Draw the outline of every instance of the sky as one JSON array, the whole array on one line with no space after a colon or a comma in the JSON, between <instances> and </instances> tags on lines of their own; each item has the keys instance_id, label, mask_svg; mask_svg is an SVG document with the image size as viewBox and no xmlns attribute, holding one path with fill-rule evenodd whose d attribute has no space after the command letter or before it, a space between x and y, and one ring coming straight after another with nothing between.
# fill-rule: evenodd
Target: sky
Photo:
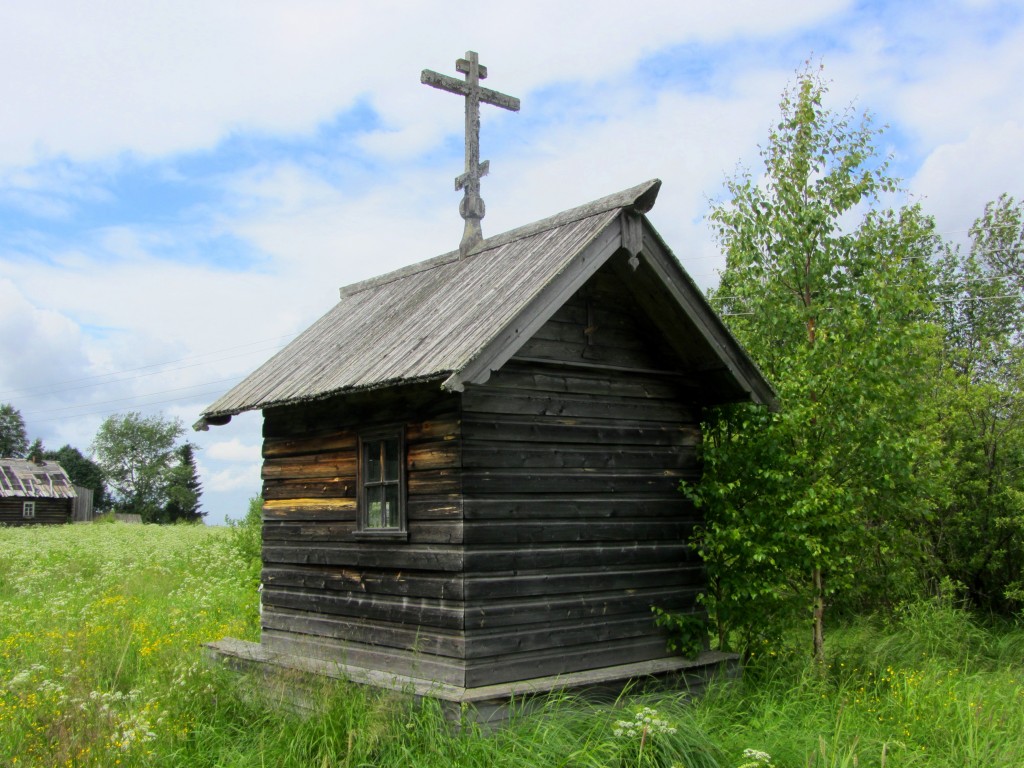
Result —
<instances>
[{"instance_id":1,"label":"sky","mask_svg":"<svg viewBox=\"0 0 1024 768\"><path fill-rule=\"evenodd\" d=\"M536 0L462 3L325 0L104 0L35 0L0 6L0 202L0 399L21 411L29 436L54 449L68 443L87 453L104 418L132 411L195 423L201 411L337 302L339 287L456 249L463 230L453 178L463 172L463 99L419 83L424 67L456 77L455 60L475 49L489 72L485 86L522 99L520 113L482 106L481 158L491 162L482 186L485 238L654 178L664 182L650 219L699 286L713 288L724 262L705 217L727 179L746 169L760 173L758 149L777 120L780 95L807 63L824 67L830 108L870 113L882 132L877 143L906 189L902 201L920 202L946 239L959 242L987 202L1005 193L1024 199L1024 3L993 0L638 2ZM239 414L228 425L186 435L196 446L208 523L243 517L248 499L260 492L260 413Z\"/></svg>"}]
</instances>

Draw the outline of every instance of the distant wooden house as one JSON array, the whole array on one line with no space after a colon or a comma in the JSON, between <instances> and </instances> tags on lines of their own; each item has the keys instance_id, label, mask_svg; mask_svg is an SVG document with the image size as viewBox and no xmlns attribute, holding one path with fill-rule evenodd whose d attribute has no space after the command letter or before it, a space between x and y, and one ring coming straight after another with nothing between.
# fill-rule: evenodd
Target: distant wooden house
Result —
<instances>
[{"instance_id":1,"label":"distant wooden house","mask_svg":"<svg viewBox=\"0 0 1024 768\"><path fill-rule=\"evenodd\" d=\"M71 521L77 494L74 487L65 471L58 463L51 461L35 461L24 459L0 458L0 524L11 525L50 524L66 523Z\"/></svg>"},{"instance_id":2,"label":"distant wooden house","mask_svg":"<svg viewBox=\"0 0 1024 768\"><path fill-rule=\"evenodd\" d=\"M217 646L221 653L322 670L460 701L671 670L701 663L668 655L665 635L653 624L651 607L698 613L696 597L705 584L701 562L687 541L700 516L679 491L679 481L699 478L700 411L706 405L738 401L775 405L773 390L721 322L646 217L661 185L656 180L482 242L463 258L453 253L341 289L341 301L321 319L204 412L196 428L225 423L235 414L260 408L264 415L262 637L259 647L228 641Z\"/></svg>"}]
</instances>

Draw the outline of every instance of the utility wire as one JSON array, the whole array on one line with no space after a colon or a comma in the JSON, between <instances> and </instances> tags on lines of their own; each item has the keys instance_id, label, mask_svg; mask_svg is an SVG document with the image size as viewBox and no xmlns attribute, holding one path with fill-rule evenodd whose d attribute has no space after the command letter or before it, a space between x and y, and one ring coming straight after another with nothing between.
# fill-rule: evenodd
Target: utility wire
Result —
<instances>
[{"instance_id":1,"label":"utility wire","mask_svg":"<svg viewBox=\"0 0 1024 768\"><path fill-rule=\"evenodd\" d=\"M111 400L87 403L79 405L65 406L58 408L36 411L30 411L23 414L27 416L52 414L86 407L90 407L120 403L171 393L223 384L229 382L237 383L242 377L234 376L229 378L169 389L124 397ZM195 396L199 396L199 392Z\"/></svg>"},{"instance_id":2,"label":"utility wire","mask_svg":"<svg viewBox=\"0 0 1024 768\"><path fill-rule=\"evenodd\" d=\"M169 403L195 399L201 397L205 397L219 393L222 390L211 390L208 392L202 392L175 398L166 399L149 403L140 403L139 406L150 407ZM59 416L55 416L39 419L33 419L31 423L43 423L72 418L80 418L94 415L109 414L111 409L102 409L82 413Z\"/></svg>"}]
</instances>

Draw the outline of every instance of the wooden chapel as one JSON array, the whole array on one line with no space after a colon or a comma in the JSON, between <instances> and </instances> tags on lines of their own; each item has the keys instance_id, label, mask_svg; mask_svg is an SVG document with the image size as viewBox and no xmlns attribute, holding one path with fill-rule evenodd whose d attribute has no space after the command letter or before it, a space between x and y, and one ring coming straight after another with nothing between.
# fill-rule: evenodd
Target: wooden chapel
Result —
<instances>
[{"instance_id":1,"label":"wooden chapel","mask_svg":"<svg viewBox=\"0 0 1024 768\"><path fill-rule=\"evenodd\" d=\"M341 289L340 301L305 332L202 413L197 429L219 424L244 411L263 411L263 513L262 636L258 645L229 639L212 645L218 655L325 673L458 702L497 701L512 695L714 665L719 656L684 659L667 653L665 634L654 625L651 608L700 613L695 599L704 585L703 566L687 541L700 516L678 491L680 481L699 478L700 412L705 406L742 400L775 407L774 391L722 323L647 218L661 185L657 179L488 239L479 232L479 179L464 179L466 231L460 250ZM436 73L424 72L424 82L465 94L484 76L472 51L456 65L467 79L439 86ZM468 176L482 165L467 150Z\"/></svg>"}]
</instances>

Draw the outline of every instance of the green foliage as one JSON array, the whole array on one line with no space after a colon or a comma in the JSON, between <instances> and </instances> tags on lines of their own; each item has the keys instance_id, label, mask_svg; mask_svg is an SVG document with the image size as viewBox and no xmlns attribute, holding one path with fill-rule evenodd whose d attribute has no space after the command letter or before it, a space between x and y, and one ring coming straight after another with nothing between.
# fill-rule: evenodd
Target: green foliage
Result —
<instances>
[{"instance_id":1,"label":"green foliage","mask_svg":"<svg viewBox=\"0 0 1024 768\"><path fill-rule=\"evenodd\" d=\"M250 498L245 516L240 520L227 519L230 530L230 540L234 548L241 558L247 565L246 570L254 584L258 584L262 565L262 524L263 500L260 495Z\"/></svg>"},{"instance_id":2,"label":"green foliage","mask_svg":"<svg viewBox=\"0 0 1024 768\"><path fill-rule=\"evenodd\" d=\"M24 457L32 461L40 461L44 459L45 450L41 438L36 438L24 453Z\"/></svg>"},{"instance_id":3,"label":"green foliage","mask_svg":"<svg viewBox=\"0 0 1024 768\"><path fill-rule=\"evenodd\" d=\"M161 416L144 417L136 412L110 416L102 423L93 442L92 450L97 462L104 472L119 511L140 514L144 522L154 522L163 520L168 499L167 490L171 471L175 465L175 444L185 431L179 419L165 419Z\"/></svg>"},{"instance_id":4,"label":"green foliage","mask_svg":"<svg viewBox=\"0 0 1024 768\"><path fill-rule=\"evenodd\" d=\"M687 658L695 658L708 649L708 626L706 616L700 615L668 612L656 606L652 606L652 611L655 616L655 625L668 631L667 650L673 653L677 653Z\"/></svg>"},{"instance_id":5,"label":"green foliage","mask_svg":"<svg viewBox=\"0 0 1024 768\"><path fill-rule=\"evenodd\" d=\"M55 451L45 451L43 455L44 459L58 462L65 470L73 483L93 490L93 505L95 510L101 510L105 508L107 503L105 478L102 469L96 463L85 456L78 449L66 444Z\"/></svg>"},{"instance_id":6,"label":"green foliage","mask_svg":"<svg viewBox=\"0 0 1024 768\"><path fill-rule=\"evenodd\" d=\"M0 765L99 767L190 764L173 757L187 743L200 718L216 717L215 690L228 685L202 657L202 644L229 635L253 639L258 633L255 591L239 576L243 566L226 541L226 531L190 526L113 525L0 528Z\"/></svg>"},{"instance_id":7,"label":"green foliage","mask_svg":"<svg viewBox=\"0 0 1024 768\"><path fill-rule=\"evenodd\" d=\"M715 207L710 216L727 258L720 285L711 298L726 317L731 329L776 387L782 406L777 414L741 405L712 412L705 434L705 479L684 489L708 519L697 540L712 582L706 602L724 648L734 636L744 650L795 620L814 622L814 651L820 658L824 607L842 594L869 589L873 598L914 579L924 556L911 532L930 516L937 489L931 468L940 458L932 391L940 336L930 319L933 276L930 259L940 245L931 220L915 205L892 210L874 207L898 186L878 156L870 117L830 111L822 105L827 88L816 72L804 71L781 101L781 119L762 152L766 175L758 180L747 173L726 183L730 200Z\"/></svg>"},{"instance_id":8,"label":"green foliage","mask_svg":"<svg viewBox=\"0 0 1024 768\"><path fill-rule=\"evenodd\" d=\"M159 522L200 522L206 513L200 510L200 502L202 487L195 462L194 452L197 447L187 441L175 451L176 462L168 469L166 489L167 503Z\"/></svg>"},{"instance_id":9,"label":"green foliage","mask_svg":"<svg viewBox=\"0 0 1024 768\"><path fill-rule=\"evenodd\" d=\"M25 428L25 424L20 411L8 403L0 404L0 458L20 458L25 455L29 444Z\"/></svg>"},{"instance_id":10,"label":"green foliage","mask_svg":"<svg viewBox=\"0 0 1024 768\"><path fill-rule=\"evenodd\" d=\"M1020 471L1024 458L1024 330L1024 280L1020 268L1024 260L1024 206L1005 195L989 205L971 229L971 245L966 253L950 247L941 263L943 295L937 314L946 332L943 437L950 463L951 494L930 530L935 550L950 577L965 585L974 606L1007 613L1024 605L1020 594L1024 581L1024 475Z\"/></svg>"}]
</instances>

